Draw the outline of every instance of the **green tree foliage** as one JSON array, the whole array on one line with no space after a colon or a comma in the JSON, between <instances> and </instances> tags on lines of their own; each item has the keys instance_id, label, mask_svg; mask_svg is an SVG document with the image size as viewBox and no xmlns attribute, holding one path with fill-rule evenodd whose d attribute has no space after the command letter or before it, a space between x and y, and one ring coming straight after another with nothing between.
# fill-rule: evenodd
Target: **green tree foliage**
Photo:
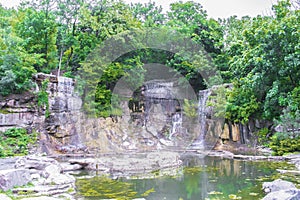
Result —
<instances>
[{"instance_id":1,"label":"green tree foliage","mask_svg":"<svg viewBox=\"0 0 300 200\"><path fill-rule=\"evenodd\" d=\"M162 6L156 6L155 2L148 1L150 2L143 4L139 3L133 4L131 4L131 10L133 14L134 18L138 19L142 22L144 26L149 27L153 27L163 25L166 21L166 17L164 13L163 15L163 10Z\"/></svg>"},{"instance_id":2,"label":"green tree foliage","mask_svg":"<svg viewBox=\"0 0 300 200\"><path fill-rule=\"evenodd\" d=\"M222 81L233 83L233 88L220 90L212 104L217 105L216 111L219 116L224 115L224 107L227 120L246 124L250 118L261 119L272 121L281 120L285 118L295 121L300 109L300 88L299 84L300 76L300 48L299 5L298 1L283 0L273 5L273 16L244 17L240 19L234 16L223 20L210 19L201 4L190 1L172 3L169 10L164 14L161 7L152 2L127 5L123 1L107 0L31 0L15 10L0 8L0 94L5 95L21 92L32 87L31 78L35 72L49 72L56 68L67 76L74 77L79 74L85 77L77 82L86 87L82 91L83 96L98 111L98 115L108 116L120 113L117 108L118 98L111 93L120 78L126 79L128 86L134 89L146 79L144 64L159 63L167 66L174 70L197 91L223 82ZM166 45L183 44L172 52L159 49L150 49L143 41L150 43L154 41ZM179 33L194 42L192 46L200 46L201 48L190 48L174 32ZM120 49L126 54L113 57ZM153 40L149 37L148 28L156 38ZM283 111L288 108L290 112L291 119ZM109 39L113 40L111 47L106 43ZM107 47L99 52L97 47ZM220 72L212 74L217 68ZM134 35L128 35L132 29ZM226 96L226 100L222 100L221 96ZM93 91L90 95L86 91Z\"/></svg>"},{"instance_id":3,"label":"green tree foliage","mask_svg":"<svg viewBox=\"0 0 300 200\"><path fill-rule=\"evenodd\" d=\"M259 102L257 100L255 96L255 91L251 90L251 82L252 81L247 78L242 78L233 83L233 89L229 91L229 94L227 98L226 111L225 117L230 120L236 122L241 122L244 124L248 121L250 117L253 117L253 115L257 114L259 106Z\"/></svg>"},{"instance_id":4,"label":"green tree foliage","mask_svg":"<svg viewBox=\"0 0 300 200\"><path fill-rule=\"evenodd\" d=\"M207 79L207 77L201 77L200 74L205 76L206 72L216 71L217 59L216 59L220 53L221 55L223 33L221 25L215 19L208 19L207 15L201 4L190 1L184 3L179 1L170 5L170 10L167 14L168 18L166 25L171 28L190 38L203 48L193 56L188 49L179 52L172 58L168 61L168 66L174 68L180 72L183 76L187 78L195 90L203 89L214 84L218 84L222 83L219 74L209 75L211 79L206 82L202 79Z\"/></svg>"},{"instance_id":5,"label":"green tree foliage","mask_svg":"<svg viewBox=\"0 0 300 200\"><path fill-rule=\"evenodd\" d=\"M6 10L0 7L1 12L0 13L0 62L0 95L7 95L13 93L19 93L30 88L32 84L31 79L32 76L36 71L33 66L37 61L39 57L38 55L30 55L22 45L24 41L15 34L12 26L15 22L16 13L12 10Z\"/></svg>"},{"instance_id":6,"label":"green tree foliage","mask_svg":"<svg viewBox=\"0 0 300 200\"><path fill-rule=\"evenodd\" d=\"M238 41L229 43L228 51L230 58L229 62L230 68L237 80L238 84L236 84L230 96L228 114L231 118L245 122L250 115L257 111L256 117L271 120L275 119L279 117L283 108L283 104L289 102L284 100L299 84L300 77L299 68L300 61L299 46L300 42L299 27L300 14L299 10L292 10L289 1L280 1L278 4L273 6L275 17L263 17L259 16L250 20L244 19L237 23L244 23L241 36L239 36Z\"/></svg>"},{"instance_id":7,"label":"green tree foliage","mask_svg":"<svg viewBox=\"0 0 300 200\"><path fill-rule=\"evenodd\" d=\"M208 19L206 11L203 8L201 4L193 2L194 1L189 1L184 3L180 1L170 5L170 11L166 14L168 14L168 20L167 25L180 31L181 33L186 34L191 37L196 41L203 45L205 51L209 53L213 58L217 54L221 53L223 35L223 31L221 26L216 20L212 19Z\"/></svg>"},{"instance_id":8,"label":"green tree foliage","mask_svg":"<svg viewBox=\"0 0 300 200\"><path fill-rule=\"evenodd\" d=\"M55 69L57 65L57 50L56 43L57 31L55 19L54 15L43 11L36 11L31 8L29 8L23 11L19 11L18 16L20 20L15 26L15 31L18 36L23 39L22 47L29 53L35 55L39 55L40 57L39 62L34 65L36 70L48 73L53 69Z\"/></svg>"}]
</instances>

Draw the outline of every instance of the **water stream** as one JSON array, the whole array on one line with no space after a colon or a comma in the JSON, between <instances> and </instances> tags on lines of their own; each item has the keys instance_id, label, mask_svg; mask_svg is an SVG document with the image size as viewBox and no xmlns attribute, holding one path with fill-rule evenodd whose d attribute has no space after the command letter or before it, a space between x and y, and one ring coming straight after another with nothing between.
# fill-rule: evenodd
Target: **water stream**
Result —
<instances>
[{"instance_id":1,"label":"water stream","mask_svg":"<svg viewBox=\"0 0 300 200\"><path fill-rule=\"evenodd\" d=\"M191 148L195 149L204 150L206 147L205 141L206 137L207 127L207 118L210 112L209 109L206 104L209 96L210 96L211 92L210 88L206 90L203 90L199 91L198 113L198 114L199 132L198 137L197 137L191 146Z\"/></svg>"}]
</instances>

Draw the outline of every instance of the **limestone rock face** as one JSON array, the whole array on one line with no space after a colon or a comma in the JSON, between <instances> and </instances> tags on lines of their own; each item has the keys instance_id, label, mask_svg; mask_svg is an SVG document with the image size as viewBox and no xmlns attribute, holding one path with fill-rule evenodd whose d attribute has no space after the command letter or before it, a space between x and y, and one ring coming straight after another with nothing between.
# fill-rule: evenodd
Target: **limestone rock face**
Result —
<instances>
[{"instance_id":1,"label":"limestone rock face","mask_svg":"<svg viewBox=\"0 0 300 200\"><path fill-rule=\"evenodd\" d=\"M0 173L0 189L6 191L16 186L21 186L26 184L30 182L31 180L31 178L29 170L23 169L9 169L7 170L1 170Z\"/></svg>"},{"instance_id":2,"label":"limestone rock face","mask_svg":"<svg viewBox=\"0 0 300 200\"><path fill-rule=\"evenodd\" d=\"M225 123L224 126L222 133L220 137L223 139L228 140L230 139L230 134L229 125Z\"/></svg>"},{"instance_id":3,"label":"limestone rock face","mask_svg":"<svg viewBox=\"0 0 300 200\"><path fill-rule=\"evenodd\" d=\"M130 150L149 151L149 150L166 149L194 146L200 150L203 144L202 140L206 140L205 146L211 149L218 143L229 141L244 144L251 144L250 137L255 128L261 127L261 123L257 121L244 125L228 122L224 123L224 119L218 121L213 116L213 108L205 104L211 95L217 95L210 89L199 91L199 102L194 91L182 90L176 80L165 81L159 80L147 81L138 91L130 91L126 88L119 87L117 93L133 101L121 101L119 106L123 113L121 117L95 118L88 116L82 111L83 103L82 99L76 92L76 83L74 79L39 73L35 75L36 91L18 95L13 95L6 97L0 97L0 132L12 127L21 127L31 130L36 130L39 134L38 152L44 152L49 155L59 153L93 153L122 152ZM44 80L49 80L47 89L50 114L46 116L47 106L38 106L38 101L35 94L41 91L41 85ZM198 115L192 117L184 112L184 99L198 100L194 106ZM224 86L228 88L229 84Z\"/></svg>"},{"instance_id":4,"label":"limestone rock face","mask_svg":"<svg viewBox=\"0 0 300 200\"><path fill-rule=\"evenodd\" d=\"M232 125L232 139L235 143L236 142L240 140L240 133L238 125Z\"/></svg>"},{"instance_id":5,"label":"limestone rock face","mask_svg":"<svg viewBox=\"0 0 300 200\"><path fill-rule=\"evenodd\" d=\"M36 112L37 108L36 106L37 104L36 100L33 94L29 93L30 92L26 92L22 95L18 94L11 95L7 97L1 97L0 95L0 131L4 131L8 129L9 128L18 126L25 127L32 125L34 121L39 121L38 118L39 118Z\"/></svg>"}]
</instances>

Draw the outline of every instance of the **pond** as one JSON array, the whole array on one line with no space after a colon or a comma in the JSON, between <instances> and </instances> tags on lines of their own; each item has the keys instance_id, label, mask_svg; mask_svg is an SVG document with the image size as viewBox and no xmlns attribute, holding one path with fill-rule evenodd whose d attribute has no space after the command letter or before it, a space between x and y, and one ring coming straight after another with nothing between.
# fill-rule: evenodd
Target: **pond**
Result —
<instances>
[{"instance_id":1,"label":"pond","mask_svg":"<svg viewBox=\"0 0 300 200\"><path fill-rule=\"evenodd\" d=\"M218 157L203 157L195 155L184 155L182 158L184 166L169 173L159 171L155 171L150 175L144 175L142 179L135 175L130 177L102 176L98 175L91 178L85 178L88 172L83 172L79 174L76 182L78 199L94 200L105 199L125 199L144 198L148 200L189 200L222 199L259 199L263 197L262 187L262 183L266 181L271 181L277 178L289 179L289 177L284 177L276 172L276 169L293 169L293 166L284 162L258 161L254 162L229 159L225 159Z\"/></svg>"}]
</instances>

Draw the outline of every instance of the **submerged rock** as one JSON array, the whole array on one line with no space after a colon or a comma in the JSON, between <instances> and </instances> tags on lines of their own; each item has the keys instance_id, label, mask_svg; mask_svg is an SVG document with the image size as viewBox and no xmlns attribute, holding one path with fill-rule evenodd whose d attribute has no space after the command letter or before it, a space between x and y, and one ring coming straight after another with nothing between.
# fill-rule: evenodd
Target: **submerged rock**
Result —
<instances>
[{"instance_id":1,"label":"submerged rock","mask_svg":"<svg viewBox=\"0 0 300 200\"><path fill-rule=\"evenodd\" d=\"M299 172L300 170L300 154L292 154L294 155L289 155L285 157L289 159L290 159L290 163L295 164L295 165Z\"/></svg>"}]
</instances>

